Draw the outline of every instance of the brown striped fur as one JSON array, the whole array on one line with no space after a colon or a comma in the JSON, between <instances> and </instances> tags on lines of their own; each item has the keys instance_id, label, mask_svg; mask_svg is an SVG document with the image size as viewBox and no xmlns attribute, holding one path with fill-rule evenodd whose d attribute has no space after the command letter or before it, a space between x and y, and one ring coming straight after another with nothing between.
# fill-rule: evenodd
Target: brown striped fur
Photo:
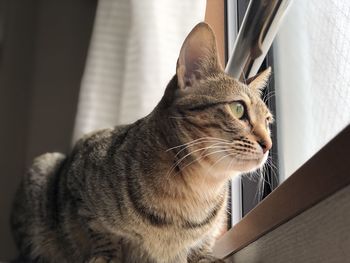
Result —
<instances>
[{"instance_id":1,"label":"brown striped fur","mask_svg":"<svg viewBox=\"0 0 350 263\"><path fill-rule=\"evenodd\" d=\"M70 154L66 156L58 153L48 153L38 157L23 180L15 201L12 219L13 232L24 262L78 262L145 262L154 263L169 262L173 263L192 262L222 262L210 255L212 246L224 223L227 193L227 183L230 177L260 167L266 159L267 152L271 145L268 126L271 115L260 97L260 91L270 74L269 70L261 74L248 86L226 75L219 66L214 34L207 24L199 23L186 39L181 50L177 66L177 73L167 86L164 96L152 113L132 124L98 131L79 140ZM238 119L233 116L229 106L234 101L243 101L246 106L246 118Z\"/></svg>"}]
</instances>

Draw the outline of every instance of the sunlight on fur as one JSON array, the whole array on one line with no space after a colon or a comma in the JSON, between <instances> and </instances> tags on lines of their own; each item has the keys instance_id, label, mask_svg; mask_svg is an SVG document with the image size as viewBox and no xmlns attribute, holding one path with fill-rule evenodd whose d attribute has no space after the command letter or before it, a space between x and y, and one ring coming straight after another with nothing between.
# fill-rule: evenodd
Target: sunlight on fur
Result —
<instances>
[{"instance_id":1,"label":"sunlight on fur","mask_svg":"<svg viewBox=\"0 0 350 263\"><path fill-rule=\"evenodd\" d=\"M227 183L232 176L261 169L266 161L271 165L267 155L272 145L269 126L273 118L260 96L272 70L268 69L257 76L248 84L241 83L225 74L219 63L214 33L206 23L200 23L190 32L182 46L177 64L176 74L169 83L160 102L150 114L134 123L94 132L79 140L69 154L49 153L37 157L25 177L17 194L12 215L12 229L23 262L70 262L104 263L132 262L166 263L224 262L210 255L213 245L225 222L228 190Z\"/></svg>"}]
</instances>

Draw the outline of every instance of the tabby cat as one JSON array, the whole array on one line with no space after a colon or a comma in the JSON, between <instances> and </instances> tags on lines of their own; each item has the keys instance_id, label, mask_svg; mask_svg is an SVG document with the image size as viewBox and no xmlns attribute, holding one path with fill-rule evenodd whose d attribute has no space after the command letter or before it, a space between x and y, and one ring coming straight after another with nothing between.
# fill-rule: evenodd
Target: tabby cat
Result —
<instances>
[{"instance_id":1,"label":"tabby cat","mask_svg":"<svg viewBox=\"0 0 350 263\"><path fill-rule=\"evenodd\" d=\"M12 217L12 227L16 242L20 250L22 262L92 263L117 262L181 263L186 262L224 262L210 255L213 245L225 222L227 191L227 184L230 177L259 168L266 160L271 144L268 126L272 119L271 114L260 98L260 94L270 74L270 68L260 74L248 85L241 83L225 74L219 63L214 33L206 23L200 23L188 35L181 49L175 75L167 86L164 96L154 110L147 116L131 124L103 130L88 135L79 140L70 154L66 156L59 153L47 153L36 158L22 183L16 197Z\"/></svg>"}]
</instances>

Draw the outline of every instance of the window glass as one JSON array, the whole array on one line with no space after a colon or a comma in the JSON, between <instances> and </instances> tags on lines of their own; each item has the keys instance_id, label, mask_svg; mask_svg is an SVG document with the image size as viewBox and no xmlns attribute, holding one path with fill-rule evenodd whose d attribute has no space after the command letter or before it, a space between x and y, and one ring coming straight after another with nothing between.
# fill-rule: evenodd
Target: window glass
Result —
<instances>
[{"instance_id":1,"label":"window glass","mask_svg":"<svg viewBox=\"0 0 350 263\"><path fill-rule=\"evenodd\" d=\"M295 0L291 7L275 41L274 48L274 53L277 112L278 138L280 169L281 176L285 178L289 176L350 122L350 31L350 1L336 0Z\"/></svg>"}]
</instances>

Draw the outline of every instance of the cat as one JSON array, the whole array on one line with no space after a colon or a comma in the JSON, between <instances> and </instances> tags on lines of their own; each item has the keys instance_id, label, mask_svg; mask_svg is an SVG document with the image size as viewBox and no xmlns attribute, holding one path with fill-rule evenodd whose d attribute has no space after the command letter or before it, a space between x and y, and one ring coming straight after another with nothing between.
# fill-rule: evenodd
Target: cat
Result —
<instances>
[{"instance_id":1,"label":"cat","mask_svg":"<svg viewBox=\"0 0 350 263\"><path fill-rule=\"evenodd\" d=\"M167 86L163 98L150 114L132 124L101 130L85 136L77 142L71 153L66 156L60 153L46 153L36 158L22 182L15 199L11 222L14 235L23 262L45 262L103 263L108 262L185 263L225 262L212 256L212 247L225 222L229 179L242 173L252 171L262 166L266 160L271 143L269 124L272 120L272 115L260 97L272 70L268 69L258 75L248 84L241 83L225 74L219 62L215 36L211 28L205 23L200 23L189 33L182 46L176 68L176 73Z\"/></svg>"}]
</instances>

